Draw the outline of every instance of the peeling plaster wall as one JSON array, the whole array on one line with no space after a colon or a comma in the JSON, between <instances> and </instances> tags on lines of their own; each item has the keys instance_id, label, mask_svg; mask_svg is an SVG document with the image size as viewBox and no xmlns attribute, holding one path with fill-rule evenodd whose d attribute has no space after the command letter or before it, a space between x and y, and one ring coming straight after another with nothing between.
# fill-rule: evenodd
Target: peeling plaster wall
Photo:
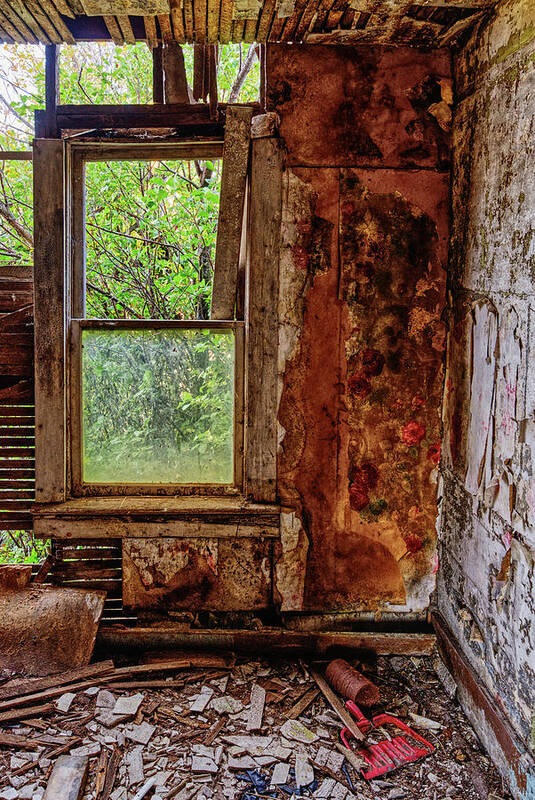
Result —
<instances>
[{"instance_id":1,"label":"peeling plaster wall","mask_svg":"<svg viewBox=\"0 0 535 800\"><path fill-rule=\"evenodd\" d=\"M456 65L456 82L460 99L454 116L453 208L448 349L444 413L438 595L438 608L457 636L473 668L526 747L526 753L535 752L535 328L535 6L531 0L509 0L499 7L492 22L474 35ZM491 736L486 743L519 798L535 797L534 766L507 763Z\"/></svg>"},{"instance_id":2,"label":"peeling plaster wall","mask_svg":"<svg viewBox=\"0 0 535 800\"><path fill-rule=\"evenodd\" d=\"M279 309L279 370L280 376L278 490L282 506L281 541L274 571L275 599L284 611L425 611L436 581L436 507L445 326L442 320L449 230L449 168L451 100L450 58L447 50L425 53L402 48L268 45L267 52L267 97L269 109L278 111L287 160L284 183Z\"/></svg>"}]
</instances>

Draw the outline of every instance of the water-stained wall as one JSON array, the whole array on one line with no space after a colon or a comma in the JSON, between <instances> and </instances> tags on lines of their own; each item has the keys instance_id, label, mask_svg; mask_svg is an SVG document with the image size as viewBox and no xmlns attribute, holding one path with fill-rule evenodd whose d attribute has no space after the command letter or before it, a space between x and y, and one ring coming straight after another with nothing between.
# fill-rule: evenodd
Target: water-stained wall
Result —
<instances>
[{"instance_id":1,"label":"water-stained wall","mask_svg":"<svg viewBox=\"0 0 535 800\"><path fill-rule=\"evenodd\" d=\"M535 92L535 7L532 0L510 0L501 4L493 21L475 34L457 63L456 81L459 97L454 126L453 202L448 357L445 393L440 532L439 609L460 641L470 663L498 708L510 721L526 752L535 752L535 476L535 348L533 339L535 318ZM505 757L493 733L486 732L477 708L471 714L486 744L520 798L535 797L533 759L522 764Z\"/></svg>"},{"instance_id":2,"label":"water-stained wall","mask_svg":"<svg viewBox=\"0 0 535 800\"><path fill-rule=\"evenodd\" d=\"M280 132L288 155L284 184L279 310L280 429L278 487L282 507L280 548L275 565L275 597L284 611L424 610L428 605L436 574L436 491L445 334L443 319L448 236L450 124L452 95L449 54L447 50L425 53L404 49L273 45L267 48L267 106L280 114Z\"/></svg>"}]
</instances>

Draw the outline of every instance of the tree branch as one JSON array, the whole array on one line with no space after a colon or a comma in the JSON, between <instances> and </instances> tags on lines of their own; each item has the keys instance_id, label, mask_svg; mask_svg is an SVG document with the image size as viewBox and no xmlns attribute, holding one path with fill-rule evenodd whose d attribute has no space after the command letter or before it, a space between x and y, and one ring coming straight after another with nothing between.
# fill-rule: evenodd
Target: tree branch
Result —
<instances>
[{"instance_id":1,"label":"tree branch","mask_svg":"<svg viewBox=\"0 0 535 800\"><path fill-rule=\"evenodd\" d=\"M15 217L9 209L6 204L0 201L0 214L10 227L14 229L20 238L32 247L34 245L32 233L25 228Z\"/></svg>"},{"instance_id":2,"label":"tree branch","mask_svg":"<svg viewBox=\"0 0 535 800\"><path fill-rule=\"evenodd\" d=\"M34 126L12 107L8 101L4 96L0 94L0 100L10 112L26 126L29 130L33 132Z\"/></svg>"},{"instance_id":3,"label":"tree branch","mask_svg":"<svg viewBox=\"0 0 535 800\"><path fill-rule=\"evenodd\" d=\"M227 102L230 103L234 103L237 101L239 94L247 76L251 69L256 55L257 55L257 45L251 45L247 54L247 56L238 74L230 91Z\"/></svg>"}]
</instances>

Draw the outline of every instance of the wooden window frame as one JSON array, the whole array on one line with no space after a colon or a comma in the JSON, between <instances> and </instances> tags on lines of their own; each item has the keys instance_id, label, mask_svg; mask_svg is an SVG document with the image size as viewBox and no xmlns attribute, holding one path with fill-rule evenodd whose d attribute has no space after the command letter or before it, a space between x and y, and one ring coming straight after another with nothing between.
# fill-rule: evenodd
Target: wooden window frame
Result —
<instances>
[{"instance_id":1,"label":"wooden window frame","mask_svg":"<svg viewBox=\"0 0 535 800\"><path fill-rule=\"evenodd\" d=\"M34 254L36 458L36 519L44 508L54 506L56 515L68 514L69 505L78 501L72 498L70 453L69 382L70 321L82 319L84 277L80 270L80 250L83 246L83 161L88 160L132 160L201 157L217 158L223 151L223 137L206 140L117 140L95 141L85 140L35 139L33 148L35 249ZM234 296L229 295L224 322L243 321L243 393L244 403L243 426L242 494L212 499L213 503L241 502L277 503L277 454L278 444L277 411L280 380L277 362L280 241L284 164L284 151L272 125L243 126L244 112L227 109L224 144L231 148L241 124L242 158L248 162L245 170L241 167L242 180L235 192L229 191L230 181L236 186L236 175L227 169L226 195L231 206L218 220L218 242L239 237L242 245L232 247L233 263L239 253L239 263L231 268ZM168 500L151 494L155 516ZM124 516L137 498L119 500ZM87 497L78 502L98 504L96 497ZM241 228L235 224L237 214L243 219ZM76 204L79 210L73 219L72 210ZM78 276L78 283L73 282L73 270ZM176 498L186 503L188 497Z\"/></svg>"},{"instance_id":2,"label":"wooden window frame","mask_svg":"<svg viewBox=\"0 0 535 800\"><path fill-rule=\"evenodd\" d=\"M142 320L134 319L118 320L86 319L85 314L85 248L85 164L89 162L223 159L223 141L204 142L134 143L68 143L66 151L67 179L67 234L67 332L69 345L67 349L67 404L66 408L67 468L67 488L69 497L106 496L118 495L137 496L218 495L223 496L244 494L244 416L245 398L244 375L245 325L243 320ZM81 338L81 331L85 329L102 330L125 329L200 329L211 330L234 330L235 352L234 425L234 476L232 484L183 484L85 483L82 478Z\"/></svg>"}]
</instances>

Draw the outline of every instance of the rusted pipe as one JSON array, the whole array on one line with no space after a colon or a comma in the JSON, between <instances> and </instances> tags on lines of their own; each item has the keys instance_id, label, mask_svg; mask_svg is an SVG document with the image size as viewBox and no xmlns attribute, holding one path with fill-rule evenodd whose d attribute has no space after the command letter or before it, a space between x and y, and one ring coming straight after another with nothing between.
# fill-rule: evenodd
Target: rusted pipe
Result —
<instances>
[{"instance_id":1,"label":"rusted pipe","mask_svg":"<svg viewBox=\"0 0 535 800\"><path fill-rule=\"evenodd\" d=\"M277 628L265 628L255 631L222 629L184 630L169 628L155 628L145 627L129 628L121 626L101 626L98 633L97 643L104 648L115 651L150 649L229 649L239 652L270 653L275 652L287 655L306 653L323 656L333 653L339 653L345 649L358 653L374 652L380 654L417 655L432 654L436 637L427 633L412 634L373 632L300 632Z\"/></svg>"},{"instance_id":2,"label":"rusted pipe","mask_svg":"<svg viewBox=\"0 0 535 800\"><path fill-rule=\"evenodd\" d=\"M325 676L330 685L341 695L346 699L351 700L360 706L368 708L378 703L380 698L378 688L368 679L343 659L336 659L329 664L326 670Z\"/></svg>"}]
</instances>

